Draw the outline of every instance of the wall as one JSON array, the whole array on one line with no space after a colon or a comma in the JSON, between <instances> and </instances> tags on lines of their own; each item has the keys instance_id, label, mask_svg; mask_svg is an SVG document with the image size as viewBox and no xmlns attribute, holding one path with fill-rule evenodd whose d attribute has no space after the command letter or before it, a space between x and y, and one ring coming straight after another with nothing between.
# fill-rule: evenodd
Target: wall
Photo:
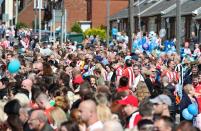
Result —
<instances>
[{"instance_id":1,"label":"wall","mask_svg":"<svg viewBox=\"0 0 201 131\"><path fill-rule=\"evenodd\" d=\"M86 21L87 19L87 1L85 0L65 0L64 3L65 7L67 10L67 21L68 21L67 25L68 31L70 31L72 26L75 22L82 21Z\"/></svg>"},{"instance_id":2,"label":"wall","mask_svg":"<svg viewBox=\"0 0 201 131\"><path fill-rule=\"evenodd\" d=\"M92 27L98 27L102 25L106 25L107 7L107 0L92 0ZM110 0L110 16L114 14L127 7L128 7L128 0Z\"/></svg>"},{"instance_id":3,"label":"wall","mask_svg":"<svg viewBox=\"0 0 201 131\"><path fill-rule=\"evenodd\" d=\"M29 2L19 14L18 17L18 22L22 22L26 24L30 27L31 27L31 29L34 24L34 17L35 19L34 15L35 17L34 12L34 0L30 1L32 2ZM44 17L43 12L42 10L42 14L41 18L43 19L43 15ZM38 18L38 11L36 13Z\"/></svg>"}]
</instances>

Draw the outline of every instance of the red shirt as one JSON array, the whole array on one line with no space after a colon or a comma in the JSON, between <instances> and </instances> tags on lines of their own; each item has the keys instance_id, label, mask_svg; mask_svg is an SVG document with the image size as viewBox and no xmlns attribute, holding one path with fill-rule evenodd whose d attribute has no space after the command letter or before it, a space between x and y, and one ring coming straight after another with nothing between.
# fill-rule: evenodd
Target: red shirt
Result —
<instances>
[{"instance_id":1,"label":"red shirt","mask_svg":"<svg viewBox=\"0 0 201 131\"><path fill-rule=\"evenodd\" d=\"M122 91L128 92L131 96L133 93L129 88L128 86L124 87L119 87L115 90L118 92L124 92Z\"/></svg>"},{"instance_id":2,"label":"red shirt","mask_svg":"<svg viewBox=\"0 0 201 131\"><path fill-rule=\"evenodd\" d=\"M198 93L200 93L201 95L201 84L198 84L195 88L195 92Z\"/></svg>"},{"instance_id":3,"label":"red shirt","mask_svg":"<svg viewBox=\"0 0 201 131\"><path fill-rule=\"evenodd\" d=\"M169 80L169 82L173 82L174 80L177 81L179 80L179 74L175 71L169 71L167 70L166 72L165 70L163 74L162 72L162 76L167 76Z\"/></svg>"},{"instance_id":4,"label":"red shirt","mask_svg":"<svg viewBox=\"0 0 201 131\"><path fill-rule=\"evenodd\" d=\"M124 69L123 72L123 76L124 76L128 77L129 81L129 87L131 87L134 81L135 77L133 70L133 68L132 67L128 67Z\"/></svg>"},{"instance_id":5,"label":"red shirt","mask_svg":"<svg viewBox=\"0 0 201 131\"><path fill-rule=\"evenodd\" d=\"M118 92L129 91L129 90L128 86L124 86L126 87L119 87L115 90Z\"/></svg>"},{"instance_id":6,"label":"red shirt","mask_svg":"<svg viewBox=\"0 0 201 131\"><path fill-rule=\"evenodd\" d=\"M73 84L82 84L84 81L81 75L76 76L73 80Z\"/></svg>"},{"instance_id":7,"label":"red shirt","mask_svg":"<svg viewBox=\"0 0 201 131\"><path fill-rule=\"evenodd\" d=\"M201 111L201 96L196 97L197 99L198 106L199 110L199 114ZM200 93L201 95L201 84L198 84L195 88L195 92L198 93Z\"/></svg>"}]
</instances>

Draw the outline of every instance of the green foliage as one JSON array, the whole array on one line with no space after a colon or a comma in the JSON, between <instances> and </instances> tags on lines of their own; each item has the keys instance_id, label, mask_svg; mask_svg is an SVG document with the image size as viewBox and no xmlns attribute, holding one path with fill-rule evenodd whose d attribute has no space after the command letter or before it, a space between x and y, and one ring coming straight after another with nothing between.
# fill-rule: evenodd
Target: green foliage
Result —
<instances>
[{"instance_id":1,"label":"green foliage","mask_svg":"<svg viewBox=\"0 0 201 131\"><path fill-rule=\"evenodd\" d=\"M79 23L77 22L75 22L71 29L71 32L82 33L83 33L83 32Z\"/></svg>"},{"instance_id":2,"label":"green foliage","mask_svg":"<svg viewBox=\"0 0 201 131\"><path fill-rule=\"evenodd\" d=\"M100 28L101 29L107 30L107 26L103 25L101 25Z\"/></svg>"},{"instance_id":3,"label":"green foliage","mask_svg":"<svg viewBox=\"0 0 201 131\"><path fill-rule=\"evenodd\" d=\"M92 29L87 29L84 33L85 36L98 35L102 40L106 39L106 30L105 29L95 28L90 28Z\"/></svg>"},{"instance_id":4,"label":"green foliage","mask_svg":"<svg viewBox=\"0 0 201 131\"><path fill-rule=\"evenodd\" d=\"M16 25L16 28L19 29L23 28L27 28L30 27L26 24L22 22L18 22Z\"/></svg>"}]
</instances>

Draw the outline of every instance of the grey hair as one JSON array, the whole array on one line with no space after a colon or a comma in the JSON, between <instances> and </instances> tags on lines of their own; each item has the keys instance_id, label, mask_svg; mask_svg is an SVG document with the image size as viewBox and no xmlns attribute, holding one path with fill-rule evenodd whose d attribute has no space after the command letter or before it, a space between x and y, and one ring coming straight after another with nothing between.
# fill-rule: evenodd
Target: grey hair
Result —
<instances>
[{"instance_id":1,"label":"grey hair","mask_svg":"<svg viewBox=\"0 0 201 131\"><path fill-rule=\"evenodd\" d=\"M48 119L47 118L47 117L44 112L43 110L36 110L37 112L37 118L41 121L45 123L46 123Z\"/></svg>"}]
</instances>

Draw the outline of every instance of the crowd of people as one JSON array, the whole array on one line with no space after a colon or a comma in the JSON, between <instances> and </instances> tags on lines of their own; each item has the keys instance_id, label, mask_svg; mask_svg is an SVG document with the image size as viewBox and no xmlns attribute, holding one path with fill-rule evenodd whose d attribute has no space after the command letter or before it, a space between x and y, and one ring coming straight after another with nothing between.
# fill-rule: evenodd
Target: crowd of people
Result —
<instances>
[{"instance_id":1,"label":"crowd of people","mask_svg":"<svg viewBox=\"0 0 201 131\"><path fill-rule=\"evenodd\" d=\"M0 51L0 131L122 131L126 130L131 131L201 131L201 68L200 45L194 33L192 33L193 39L185 42L180 54L177 54L175 48L175 38L173 42L166 42L158 37L144 33L138 33L134 38L134 42L130 51L128 44L128 38L124 32L120 36L122 37L115 36L109 47L96 36L92 37L88 37L81 43L70 41L60 44L59 42L49 43L39 43L37 38L30 37L31 29L21 29L14 33L12 27L6 32L11 32L6 35L0 31L0 35L2 39ZM16 61L20 61L19 69L13 70L17 65ZM153 40L157 43L153 45Z\"/></svg>"}]
</instances>

